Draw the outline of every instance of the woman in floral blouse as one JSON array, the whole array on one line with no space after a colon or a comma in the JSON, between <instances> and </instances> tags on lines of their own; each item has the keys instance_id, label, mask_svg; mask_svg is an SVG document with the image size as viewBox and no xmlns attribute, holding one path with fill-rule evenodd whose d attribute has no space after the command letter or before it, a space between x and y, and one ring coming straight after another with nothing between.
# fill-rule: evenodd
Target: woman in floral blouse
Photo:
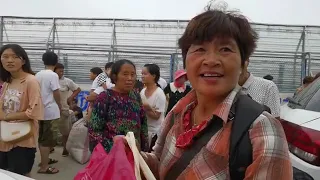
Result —
<instances>
[{"instance_id":1,"label":"woman in floral blouse","mask_svg":"<svg viewBox=\"0 0 320 180\"><path fill-rule=\"evenodd\" d=\"M134 64L128 60L119 60L112 66L111 77L112 83L116 85L111 89L107 89L98 96L94 104L91 119L89 123L89 128L90 150L92 151L98 143L102 144L107 152L111 150L113 143L113 137L117 135L126 135L126 133L130 131L134 133L137 141L140 145L142 151L148 151L148 135L147 120L142 105L140 94L134 90L134 88L136 77L136 69Z\"/></svg>"}]
</instances>

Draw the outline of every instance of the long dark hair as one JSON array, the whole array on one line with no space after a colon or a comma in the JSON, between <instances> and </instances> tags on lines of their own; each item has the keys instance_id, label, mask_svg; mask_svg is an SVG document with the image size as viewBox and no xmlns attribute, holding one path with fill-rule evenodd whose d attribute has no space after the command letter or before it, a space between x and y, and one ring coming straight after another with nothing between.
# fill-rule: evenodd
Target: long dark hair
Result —
<instances>
[{"instance_id":1,"label":"long dark hair","mask_svg":"<svg viewBox=\"0 0 320 180\"><path fill-rule=\"evenodd\" d=\"M22 60L24 60L24 64L22 66L23 71L30 74L34 75L35 74L32 70L31 68L30 61L26 52L20 45L16 44L5 44L0 50L0 57L1 57L5 50L10 49ZM0 66L0 77L3 82L11 83L12 77L11 73L4 69L4 68L1 61Z\"/></svg>"}]
</instances>

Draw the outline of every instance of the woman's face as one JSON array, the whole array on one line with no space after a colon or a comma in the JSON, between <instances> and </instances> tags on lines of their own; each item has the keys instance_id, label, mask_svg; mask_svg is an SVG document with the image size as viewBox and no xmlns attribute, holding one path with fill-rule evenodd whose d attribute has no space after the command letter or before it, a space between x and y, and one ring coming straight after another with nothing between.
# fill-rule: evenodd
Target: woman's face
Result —
<instances>
[{"instance_id":1,"label":"woman's face","mask_svg":"<svg viewBox=\"0 0 320 180\"><path fill-rule=\"evenodd\" d=\"M187 76L192 86L196 91L196 92L207 96L214 97L227 95L233 88L237 85L241 71L241 58L239 49L235 40L230 38L231 39L214 39L213 41L204 43L199 45L191 45L187 53L186 60L186 64Z\"/></svg>"},{"instance_id":2,"label":"woman's face","mask_svg":"<svg viewBox=\"0 0 320 180\"><path fill-rule=\"evenodd\" d=\"M134 66L130 64L123 64L121 68L120 67L120 72L118 73L116 78L116 82L115 86L120 90L124 92L128 92L132 90L134 88L136 77L136 71Z\"/></svg>"},{"instance_id":3,"label":"woman's face","mask_svg":"<svg viewBox=\"0 0 320 180\"><path fill-rule=\"evenodd\" d=\"M10 49L6 49L1 55L1 62L5 70L11 73L20 71L25 63L25 61L20 57L14 53L12 49L8 48Z\"/></svg>"},{"instance_id":4,"label":"woman's face","mask_svg":"<svg viewBox=\"0 0 320 180\"><path fill-rule=\"evenodd\" d=\"M182 76L175 81L180 84L184 84L187 80L187 78L184 74L184 76Z\"/></svg>"},{"instance_id":5,"label":"woman's face","mask_svg":"<svg viewBox=\"0 0 320 180\"><path fill-rule=\"evenodd\" d=\"M92 79L92 81L98 76L93 73L91 71L89 77L91 81Z\"/></svg>"},{"instance_id":6,"label":"woman's face","mask_svg":"<svg viewBox=\"0 0 320 180\"><path fill-rule=\"evenodd\" d=\"M146 84L155 83L155 75L150 74L149 70L147 70L149 69L145 67L142 69L142 73L141 80L142 78L142 83Z\"/></svg>"}]
</instances>

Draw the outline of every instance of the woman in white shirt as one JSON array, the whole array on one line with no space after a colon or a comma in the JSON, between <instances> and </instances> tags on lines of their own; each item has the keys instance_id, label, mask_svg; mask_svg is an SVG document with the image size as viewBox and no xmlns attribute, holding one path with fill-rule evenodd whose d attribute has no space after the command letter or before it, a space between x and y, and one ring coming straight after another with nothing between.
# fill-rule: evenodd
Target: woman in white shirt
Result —
<instances>
[{"instance_id":1,"label":"woman in white shirt","mask_svg":"<svg viewBox=\"0 0 320 180\"><path fill-rule=\"evenodd\" d=\"M153 147L157 137L158 132L163 121L165 117L166 99L165 95L163 91L159 86L157 83L160 77L160 68L155 64L146 64L142 70L142 81L145 85L145 86L140 93L142 100L144 108L146 112L148 123L148 130L150 149L149 151L151 151Z\"/></svg>"}]
</instances>

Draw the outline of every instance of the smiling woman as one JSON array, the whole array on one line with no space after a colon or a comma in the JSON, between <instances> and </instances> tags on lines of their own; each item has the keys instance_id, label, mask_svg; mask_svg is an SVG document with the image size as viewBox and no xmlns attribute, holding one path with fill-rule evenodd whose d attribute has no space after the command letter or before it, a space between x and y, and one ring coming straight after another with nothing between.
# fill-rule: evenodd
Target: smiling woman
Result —
<instances>
[{"instance_id":1,"label":"smiling woman","mask_svg":"<svg viewBox=\"0 0 320 180\"><path fill-rule=\"evenodd\" d=\"M242 68L245 62L254 51L258 37L256 32L252 29L247 19L243 16L234 12L226 12L218 10L209 10L193 18L189 23L179 42L188 79L194 89L178 102L173 109L167 116L161 127L158 139L154 148L154 153L141 153L158 179L184 179L188 180L217 179L263 179L268 180L279 179L292 180L292 171L286 139L281 124L263 109L261 105L251 99L241 91L238 83ZM242 128L243 136L232 136ZM243 116L244 107L247 113ZM234 137L241 138L237 142ZM244 98L246 102L242 104Z\"/></svg>"}]
</instances>

